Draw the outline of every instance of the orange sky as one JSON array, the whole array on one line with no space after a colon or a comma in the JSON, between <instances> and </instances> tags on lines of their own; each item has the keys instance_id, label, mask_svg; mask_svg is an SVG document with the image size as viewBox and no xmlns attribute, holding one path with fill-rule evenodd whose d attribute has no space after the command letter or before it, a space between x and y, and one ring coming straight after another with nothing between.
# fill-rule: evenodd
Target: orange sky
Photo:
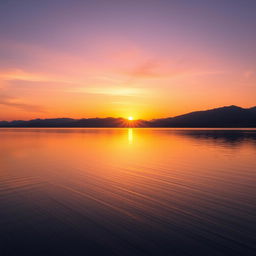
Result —
<instances>
[{"instance_id":1,"label":"orange sky","mask_svg":"<svg viewBox=\"0 0 256 256\"><path fill-rule=\"evenodd\" d=\"M241 15L239 8L234 7L233 14L221 13L218 4L215 9L201 5L199 10L187 9L177 3L173 6L168 5L164 0L144 6L139 4L123 5L113 5L101 6L91 2L82 6L74 0L71 10L67 5L55 5L48 9L41 9L30 3L28 10L18 4L11 6L3 6L7 14L0 18L5 21L0 42L0 53L2 57L0 61L0 120L69 117L77 118L96 117L129 117L147 119L177 115L192 111L234 104L244 107L256 106L256 76L255 53L252 46L256 39L252 35L252 29L246 19L251 16L249 11L237 21L237 13ZM33 20L31 9L38 18ZM56 12L59 7L63 12ZM229 32L236 25L236 30ZM86 10L92 14L85 15ZM239 6L244 8L249 6Z\"/></svg>"}]
</instances>

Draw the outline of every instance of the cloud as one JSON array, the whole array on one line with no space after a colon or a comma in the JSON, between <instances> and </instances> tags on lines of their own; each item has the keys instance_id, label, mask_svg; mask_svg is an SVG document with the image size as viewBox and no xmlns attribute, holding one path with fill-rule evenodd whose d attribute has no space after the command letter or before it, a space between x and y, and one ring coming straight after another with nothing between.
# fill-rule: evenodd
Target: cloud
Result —
<instances>
[{"instance_id":1,"label":"cloud","mask_svg":"<svg viewBox=\"0 0 256 256\"><path fill-rule=\"evenodd\" d=\"M45 111L42 107L37 105L29 104L22 102L17 98L10 97L5 95L0 95L0 105L2 105L16 108L27 111L32 112L45 112Z\"/></svg>"},{"instance_id":2,"label":"cloud","mask_svg":"<svg viewBox=\"0 0 256 256\"><path fill-rule=\"evenodd\" d=\"M158 71L160 70L156 70L160 67L159 66L158 62L157 62L153 60L147 60L134 68L134 69L129 72L126 73L132 77L141 78L155 78L160 77L164 75L165 74Z\"/></svg>"},{"instance_id":3,"label":"cloud","mask_svg":"<svg viewBox=\"0 0 256 256\"><path fill-rule=\"evenodd\" d=\"M216 70L208 70L201 68L188 66L184 64L178 62L171 63L164 60L158 60L150 59L144 61L127 71L121 73L124 75L128 76L128 83L133 83L140 79L170 79L176 77L193 76L204 75L208 75L220 73L224 73Z\"/></svg>"},{"instance_id":4,"label":"cloud","mask_svg":"<svg viewBox=\"0 0 256 256\"><path fill-rule=\"evenodd\" d=\"M11 69L7 70L4 70L0 71L0 79L10 81L17 80L33 82L57 82L68 83L72 83L73 81L59 77L51 75L46 74L42 74L33 72L28 72L21 69Z\"/></svg>"},{"instance_id":5,"label":"cloud","mask_svg":"<svg viewBox=\"0 0 256 256\"><path fill-rule=\"evenodd\" d=\"M112 104L117 105L125 105L132 106L130 105L135 106L139 106L146 105L146 104L141 102L137 102L123 101L115 101L111 102Z\"/></svg>"},{"instance_id":6,"label":"cloud","mask_svg":"<svg viewBox=\"0 0 256 256\"><path fill-rule=\"evenodd\" d=\"M94 88L90 87L92 88L76 88L68 90L68 92L83 93L93 94L119 96L132 96L141 95L146 91L140 88L136 88L132 87L133 88L125 87L100 87Z\"/></svg>"},{"instance_id":7,"label":"cloud","mask_svg":"<svg viewBox=\"0 0 256 256\"><path fill-rule=\"evenodd\" d=\"M158 61L151 59L147 59L149 60L140 61L139 63L132 67L120 72L123 75L127 76L129 80L129 82L134 80L141 79L158 79L162 78L169 77L172 75L165 64L158 60Z\"/></svg>"},{"instance_id":8,"label":"cloud","mask_svg":"<svg viewBox=\"0 0 256 256\"><path fill-rule=\"evenodd\" d=\"M35 81L41 81L45 78L39 76L35 74L28 73L18 69L13 69L15 70L1 71L0 74L0 78L4 80L18 80Z\"/></svg>"}]
</instances>

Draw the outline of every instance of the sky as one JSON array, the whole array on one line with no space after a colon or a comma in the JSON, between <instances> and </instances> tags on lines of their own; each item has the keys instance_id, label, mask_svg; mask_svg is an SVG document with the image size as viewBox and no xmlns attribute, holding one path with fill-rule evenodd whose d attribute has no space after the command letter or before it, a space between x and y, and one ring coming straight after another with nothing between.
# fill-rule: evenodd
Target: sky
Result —
<instances>
[{"instance_id":1,"label":"sky","mask_svg":"<svg viewBox=\"0 0 256 256\"><path fill-rule=\"evenodd\" d=\"M256 106L256 0L87 0L46 0L42 1L28 0L0 0L0 120L7 120L68 117L77 118L104 117L125 117L132 116L136 119L148 119L174 116L192 111L208 109L228 105L236 105L244 107Z\"/></svg>"}]
</instances>

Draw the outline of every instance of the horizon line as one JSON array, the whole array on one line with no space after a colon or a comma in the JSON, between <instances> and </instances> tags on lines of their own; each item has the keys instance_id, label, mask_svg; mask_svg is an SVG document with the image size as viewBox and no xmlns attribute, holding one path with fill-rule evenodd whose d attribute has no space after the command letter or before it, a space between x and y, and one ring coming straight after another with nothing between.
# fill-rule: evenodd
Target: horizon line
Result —
<instances>
[{"instance_id":1,"label":"horizon line","mask_svg":"<svg viewBox=\"0 0 256 256\"><path fill-rule=\"evenodd\" d=\"M97 117L82 117L78 118L68 117L59 117L45 118L37 117L39 118L27 119L22 119L4 120L0 120L0 122L8 122L23 121L28 122L26 121L41 120L50 120L67 119L78 120L82 120L87 119L85 120L94 119L118 119L128 120L130 118L128 117L124 117L118 116L120 117L107 116L103 117L99 117L95 116ZM159 117L149 119L145 119L141 118L130 120L131 122L136 121L144 121L148 122L160 119L165 119L177 117L196 112L201 112L205 111L218 109L231 107L243 109L249 109L256 108L256 106L248 107L242 107L235 105L225 105L225 106L210 108L212 109L207 109L190 111L185 113L173 116Z\"/></svg>"}]
</instances>

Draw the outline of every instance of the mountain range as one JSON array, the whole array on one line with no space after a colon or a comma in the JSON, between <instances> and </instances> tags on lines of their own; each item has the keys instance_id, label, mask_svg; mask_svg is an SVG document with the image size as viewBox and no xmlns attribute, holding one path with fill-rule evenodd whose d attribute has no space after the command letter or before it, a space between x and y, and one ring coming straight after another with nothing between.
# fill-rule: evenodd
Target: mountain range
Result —
<instances>
[{"instance_id":1,"label":"mountain range","mask_svg":"<svg viewBox=\"0 0 256 256\"><path fill-rule=\"evenodd\" d=\"M0 127L192 127L215 127L213 128L222 127L233 128L246 127L256 127L256 107L248 108L243 108L233 105L202 111L197 111L173 117L149 120L151 121L140 120L130 121L123 118L114 118L110 117L106 118L97 118L77 119L67 118L45 119L35 119L27 121L18 120L12 121L0 121Z\"/></svg>"}]
</instances>

